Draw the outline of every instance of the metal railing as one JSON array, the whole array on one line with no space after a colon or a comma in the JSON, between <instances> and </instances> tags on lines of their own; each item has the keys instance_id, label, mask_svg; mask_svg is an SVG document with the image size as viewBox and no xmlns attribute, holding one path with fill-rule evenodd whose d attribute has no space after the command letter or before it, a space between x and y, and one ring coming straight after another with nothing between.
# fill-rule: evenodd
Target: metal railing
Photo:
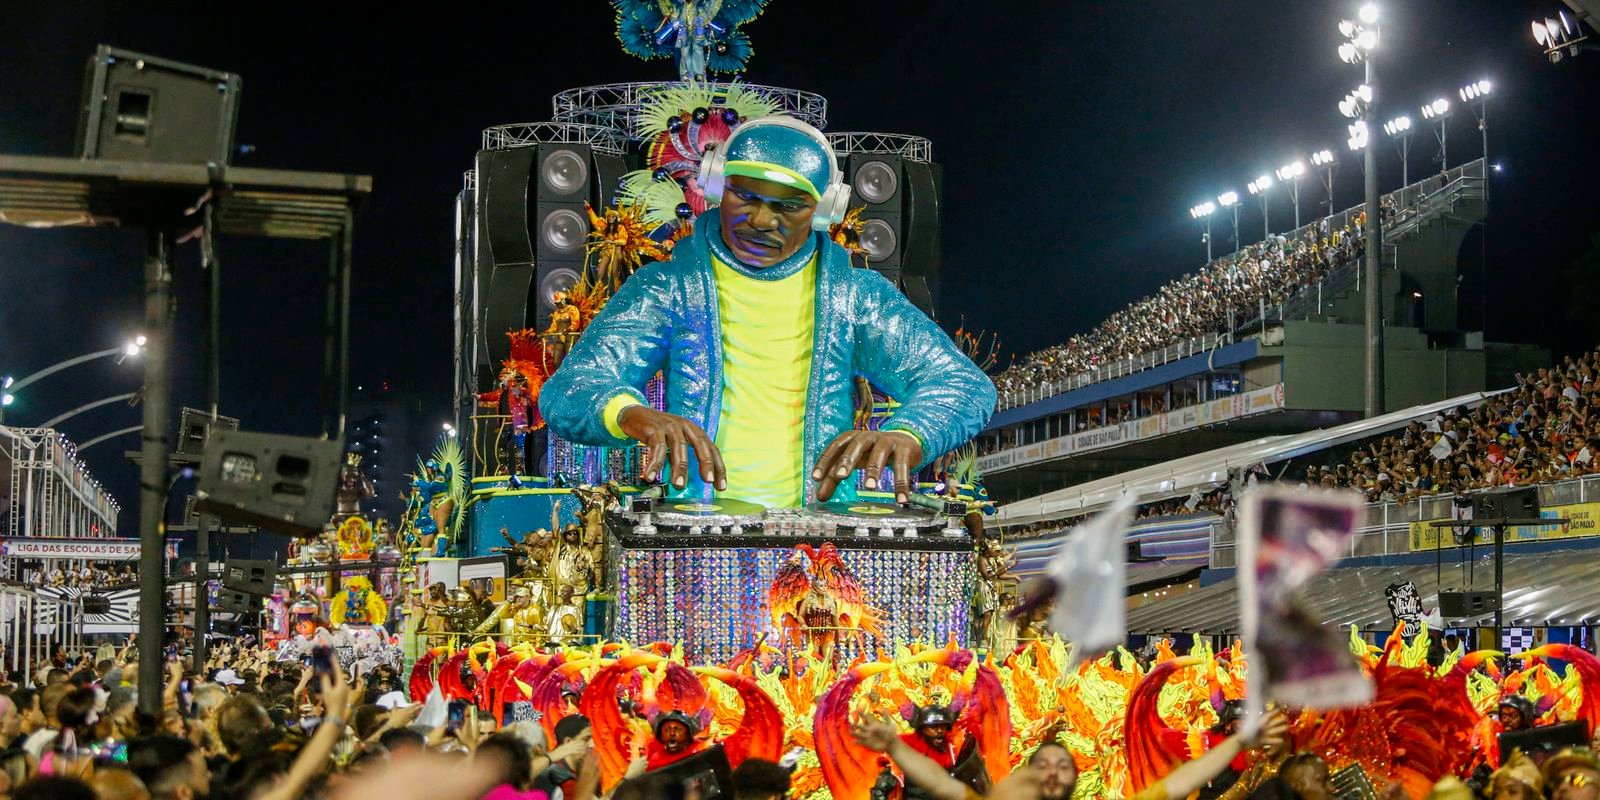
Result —
<instances>
[{"instance_id":1,"label":"metal railing","mask_svg":"<svg viewBox=\"0 0 1600 800\"><path fill-rule=\"evenodd\" d=\"M83 615L78 601L57 599L18 586L0 585L0 664L7 672L18 671L23 675L22 684L32 681L33 670L39 663L52 656L58 646L73 654L81 648Z\"/></svg>"},{"instance_id":2,"label":"metal railing","mask_svg":"<svg viewBox=\"0 0 1600 800\"><path fill-rule=\"evenodd\" d=\"M1085 371L1062 381L1047 382L1000 394L996 410L1015 408L1085 386L1158 366L1179 358L1202 353L1265 329L1268 324L1322 313L1340 295L1360 288L1360 258L1354 258L1335 268L1322 281L1298 288L1288 299L1269 304L1259 297L1255 316L1231 315L1222 331L1176 343L1154 351L1118 358L1097 369ZM1481 158L1385 194L1385 204L1397 209L1386 222L1385 243L1407 236L1431 220L1452 212L1459 202L1483 198L1485 162ZM1361 204L1278 235L1290 242L1350 227L1365 207ZM1237 258L1242 250L1218 258L1212 263Z\"/></svg>"},{"instance_id":3,"label":"metal railing","mask_svg":"<svg viewBox=\"0 0 1600 800\"><path fill-rule=\"evenodd\" d=\"M1403 501L1371 503L1366 506L1365 519L1344 557L1377 557L1412 553L1410 535L1411 523L1450 519L1454 516L1454 497L1450 495L1436 495ZM1600 501L1600 474L1557 482L1537 485L1542 508ZM1236 566L1235 539L1230 525L1220 524L1213 528L1210 562L1212 568L1232 568Z\"/></svg>"},{"instance_id":4,"label":"metal railing","mask_svg":"<svg viewBox=\"0 0 1600 800\"><path fill-rule=\"evenodd\" d=\"M1043 383L1014 392L1002 393L997 404L997 411L1025 405L1080 388L1149 369L1187 357L1203 354L1234 342L1234 335L1230 332L1221 332L1188 339L1157 350L1116 359L1090 370L1079 373L1061 381Z\"/></svg>"}]
</instances>

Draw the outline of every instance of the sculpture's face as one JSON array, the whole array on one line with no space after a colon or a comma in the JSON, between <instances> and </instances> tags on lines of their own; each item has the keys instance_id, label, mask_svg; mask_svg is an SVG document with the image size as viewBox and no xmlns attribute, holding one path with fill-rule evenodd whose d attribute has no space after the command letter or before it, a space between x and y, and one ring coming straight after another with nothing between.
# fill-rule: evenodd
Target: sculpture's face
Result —
<instances>
[{"instance_id":1,"label":"sculpture's face","mask_svg":"<svg viewBox=\"0 0 1600 800\"><path fill-rule=\"evenodd\" d=\"M771 181L736 175L728 178L719 209L724 244L747 266L761 268L774 265L795 254L810 236L812 219L816 210L816 201L801 189Z\"/></svg>"}]
</instances>

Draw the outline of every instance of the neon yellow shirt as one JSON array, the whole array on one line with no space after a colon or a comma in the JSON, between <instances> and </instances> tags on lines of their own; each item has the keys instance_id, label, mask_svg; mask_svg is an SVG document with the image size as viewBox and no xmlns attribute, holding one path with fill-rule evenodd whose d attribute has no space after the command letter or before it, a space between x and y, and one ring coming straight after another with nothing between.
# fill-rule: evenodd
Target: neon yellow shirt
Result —
<instances>
[{"instance_id":1,"label":"neon yellow shirt","mask_svg":"<svg viewBox=\"0 0 1600 800\"><path fill-rule=\"evenodd\" d=\"M718 494L774 508L801 506L804 492L804 415L813 353L816 263L814 259L794 275L777 280L759 280L746 275L713 258L723 349L723 386L716 441L727 470L727 489Z\"/></svg>"}]
</instances>

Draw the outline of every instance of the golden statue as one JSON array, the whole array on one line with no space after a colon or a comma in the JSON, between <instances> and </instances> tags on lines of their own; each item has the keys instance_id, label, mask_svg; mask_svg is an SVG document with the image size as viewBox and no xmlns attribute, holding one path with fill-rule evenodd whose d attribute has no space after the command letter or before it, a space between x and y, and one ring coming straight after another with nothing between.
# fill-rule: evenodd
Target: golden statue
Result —
<instances>
[{"instance_id":1,"label":"golden statue","mask_svg":"<svg viewBox=\"0 0 1600 800\"><path fill-rule=\"evenodd\" d=\"M560 585L557 591L557 600L545 619L545 631L547 640L562 644L576 644L583 634L583 612L575 602L572 587L568 585Z\"/></svg>"},{"instance_id":2,"label":"golden statue","mask_svg":"<svg viewBox=\"0 0 1600 800\"><path fill-rule=\"evenodd\" d=\"M538 637L547 617L542 603L536 601L530 588L525 585L513 588L509 598L471 632L476 636L493 633L521 637Z\"/></svg>"}]
</instances>

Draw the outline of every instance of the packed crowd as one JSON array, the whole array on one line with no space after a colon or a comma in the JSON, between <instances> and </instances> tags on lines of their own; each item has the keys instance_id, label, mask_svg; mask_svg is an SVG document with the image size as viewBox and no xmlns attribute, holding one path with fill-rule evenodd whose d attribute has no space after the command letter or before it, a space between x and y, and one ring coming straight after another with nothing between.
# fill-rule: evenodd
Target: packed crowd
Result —
<instances>
[{"instance_id":1,"label":"packed crowd","mask_svg":"<svg viewBox=\"0 0 1600 800\"><path fill-rule=\"evenodd\" d=\"M33 588L50 588L69 587L76 588L105 587L138 582L132 565L128 563L114 564L110 562L92 562L73 568L54 566L47 570L41 565L27 571L26 584Z\"/></svg>"},{"instance_id":2,"label":"packed crowd","mask_svg":"<svg viewBox=\"0 0 1600 800\"><path fill-rule=\"evenodd\" d=\"M1027 355L994 378L1001 395L1063 381L1117 359L1153 351L1178 342L1227 330L1231 321L1238 323L1255 318L1262 303L1271 306L1287 301L1301 289L1315 285L1334 271L1358 260L1362 253L1362 217L1358 214L1343 229L1292 239L1279 235L1246 247L1236 254L1214 260L1201 271L1179 277L1153 294L1115 313L1088 333L1071 336L1067 341Z\"/></svg>"},{"instance_id":3,"label":"packed crowd","mask_svg":"<svg viewBox=\"0 0 1600 800\"><path fill-rule=\"evenodd\" d=\"M105 646L73 656L61 651L38 665L32 682L13 672L0 681L0 800L148 800L336 798L538 800L701 798L696 782L630 769L626 778L602 793L592 728L583 716L573 712L556 723L553 743L536 721L498 723L469 704L452 705L443 719L427 720L431 705L409 701L394 670L381 667L365 675L347 675L332 657L321 667L277 660L274 652L219 644L207 664L196 670L181 658L169 657L162 687L162 712L156 717L137 710L136 664L131 640L121 651ZM1026 764L981 796L957 779L916 736L949 734L949 722L932 719L916 733L904 735L888 720L866 716L851 731L858 744L881 755L929 791L925 796L961 800L975 797L1066 800L1079 771L1068 750L1057 743L1042 745ZM1280 720L1268 725L1264 737L1232 736L1138 795L1142 800L1173 800L1202 787L1252 744L1280 748L1286 729ZM734 800L773 800L790 796L789 767L750 757L731 773Z\"/></svg>"},{"instance_id":4,"label":"packed crowd","mask_svg":"<svg viewBox=\"0 0 1600 800\"><path fill-rule=\"evenodd\" d=\"M1352 488L1363 492L1370 501L1406 500L1429 495L1450 495L1472 490L1553 482L1600 472L1600 414L1590 413L1600 398L1596 383L1600 365L1599 349L1576 358L1568 355L1560 365L1517 377L1516 385L1475 408L1458 407L1428 420L1411 422L1402 432L1366 443L1344 463L1307 469L1306 483L1319 486Z\"/></svg>"}]
</instances>

